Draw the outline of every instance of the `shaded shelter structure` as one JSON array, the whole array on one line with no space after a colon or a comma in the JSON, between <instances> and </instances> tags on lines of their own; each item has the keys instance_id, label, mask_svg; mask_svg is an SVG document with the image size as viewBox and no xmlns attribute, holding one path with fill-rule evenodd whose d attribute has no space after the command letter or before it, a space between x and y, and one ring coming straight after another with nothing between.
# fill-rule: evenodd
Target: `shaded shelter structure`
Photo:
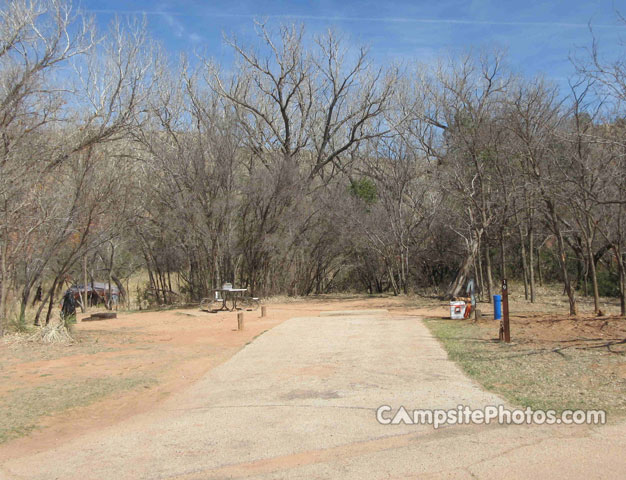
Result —
<instances>
[{"instance_id":1,"label":"shaded shelter structure","mask_svg":"<svg viewBox=\"0 0 626 480\"><path fill-rule=\"evenodd\" d=\"M110 305L115 305L119 303L122 295L120 289L115 285L110 285L105 282L90 282L86 287L82 284L72 285L67 291L78 303L85 291L88 305L92 306L102 304L108 305L110 299Z\"/></svg>"}]
</instances>

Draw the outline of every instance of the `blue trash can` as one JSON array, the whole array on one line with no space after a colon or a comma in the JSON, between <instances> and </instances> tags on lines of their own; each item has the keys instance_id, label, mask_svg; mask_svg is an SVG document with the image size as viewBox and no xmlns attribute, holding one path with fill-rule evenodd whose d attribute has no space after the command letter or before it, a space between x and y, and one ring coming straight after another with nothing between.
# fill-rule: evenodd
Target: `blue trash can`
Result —
<instances>
[{"instance_id":1,"label":"blue trash can","mask_svg":"<svg viewBox=\"0 0 626 480\"><path fill-rule=\"evenodd\" d=\"M494 313L494 319L499 321L502 317L502 299L501 295L493 295Z\"/></svg>"}]
</instances>

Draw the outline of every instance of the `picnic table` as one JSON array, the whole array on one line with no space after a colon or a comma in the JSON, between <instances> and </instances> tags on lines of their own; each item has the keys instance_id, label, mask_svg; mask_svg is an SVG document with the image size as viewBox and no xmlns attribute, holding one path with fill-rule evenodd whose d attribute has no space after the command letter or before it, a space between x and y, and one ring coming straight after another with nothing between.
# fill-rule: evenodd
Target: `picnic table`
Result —
<instances>
[{"instance_id":1,"label":"picnic table","mask_svg":"<svg viewBox=\"0 0 626 480\"><path fill-rule=\"evenodd\" d=\"M248 288L233 288L231 283L226 283L220 288L211 290L213 296L202 299L200 303L200 309L208 312L227 311L233 311L240 309L252 311L259 308L260 302L258 297L244 296L244 292L248 292Z\"/></svg>"},{"instance_id":2,"label":"picnic table","mask_svg":"<svg viewBox=\"0 0 626 480\"><path fill-rule=\"evenodd\" d=\"M243 296L243 292L247 292L247 288L222 288L218 289L213 289L213 293L215 297L215 301L219 302L221 299L222 305L219 310L228 310L232 311L236 310L237 306L237 301ZM230 308L228 307L228 303L233 306Z\"/></svg>"}]
</instances>

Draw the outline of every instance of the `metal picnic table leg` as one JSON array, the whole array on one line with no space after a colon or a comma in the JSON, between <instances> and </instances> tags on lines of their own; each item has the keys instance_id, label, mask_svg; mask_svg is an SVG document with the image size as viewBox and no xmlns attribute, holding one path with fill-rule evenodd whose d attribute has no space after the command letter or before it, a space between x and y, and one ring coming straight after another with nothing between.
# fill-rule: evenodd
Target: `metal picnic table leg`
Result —
<instances>
[{"instance_id":1,"label":"metal picnic table leg","mask_svg":"<svg viewBox=\"0 0 626 480\"><path fill-rule=\"evenodd\" d=\"M236 292L233 296L233 307L232 311L236 311L237 309L237 294Z\"/></svg>"}]
</instances>

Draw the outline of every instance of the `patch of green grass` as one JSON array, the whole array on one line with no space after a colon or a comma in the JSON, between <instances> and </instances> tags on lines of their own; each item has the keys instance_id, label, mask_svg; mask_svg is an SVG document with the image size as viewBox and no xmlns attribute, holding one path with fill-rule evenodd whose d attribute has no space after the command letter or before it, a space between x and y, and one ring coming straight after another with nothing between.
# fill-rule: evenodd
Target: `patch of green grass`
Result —
<instances>
[{"instance_id":1,"label":"patch of green grass","mask_svg":"<svg viewBox=\"0 0 626 480\"><path fill-rule=\"evenodd\" d=\"M33 325L27 322L26 315L22 316L20 315L16 315L9 321L8 325L8 331L12 332L23 333L29 333L33 331Z\"/></svg>"},{"instance_id":2,"label":"patch of green grass","mask_svg":"<svg viewBox=\"0 0 626 480\"><path fill-rule=\"evenodd\" d=\"M624 354L613 354L601 349L567 349L554 352L556 345L548 347L528 344L508 345L497 341L497 326L490 327L465 321L430 319L425 322L431 331L441 342L448 353L450 359L458 363L468 376L472 377L486 389L500 395L515 405L537 409L553 409L559 411L567 409L604 409L611 415L620 417L626 414L626 382L619 373L624 361Z\"/></svg>"},{"instance_id":3,"label":"patch of green grass","mask_svg":"<svg viewBox=\"0 0 626 480\"><path fill-rule=\"evenodd\" d=\"M39 419L48 415L61 413L75 407L88 405L108 395L142 386L152 385L156 383L155 379L141 376L122 378L86 378L81 380L67 381L57 381L35 387L27 387L14 389L0 399L0 443L25 435L37 428Z\"/></svg>"}]
</instances>

